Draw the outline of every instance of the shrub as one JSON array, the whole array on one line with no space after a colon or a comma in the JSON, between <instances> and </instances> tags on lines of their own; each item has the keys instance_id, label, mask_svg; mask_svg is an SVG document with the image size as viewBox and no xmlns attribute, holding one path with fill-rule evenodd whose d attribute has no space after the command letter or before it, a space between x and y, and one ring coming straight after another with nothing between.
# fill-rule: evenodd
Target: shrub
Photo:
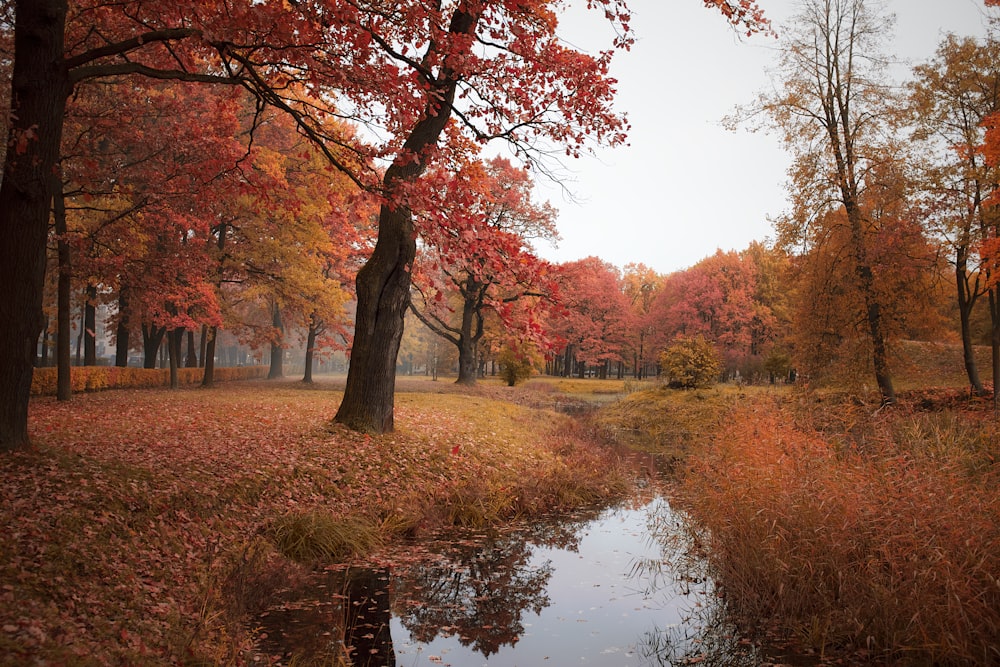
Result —
<instances>
[{"instance_id":1,"label":"shrub","mask_svg":"<svg viewBox=\"0 0 1000 667\"><path fill-rule=\"evenodd\" d=\"M692 338L677 338L673 344L660 355L660 363L669 385L676 388L697 388L708 387L715 383L721 370L721 363L719 355L713 344L699 336Z\"/></svg>"},{"instance_id":2,"label":"shrub","mask_svg":"<svg viewBox=\"0 0 1000 667\"><path fill-rule=\"evenodd\" d=\"M506 381L508 386L514 386L529 379L533 373L536 354L531 350L518 349L513 345L508 345L503 348L498 357L501 378Z\"/></svg>"},{"instance_id":3,"label":"shrub","mask_svg":"<svg viewBox=\"0 0 1000 667\"><path fill-rule=\"evenodd\" d=\"M87 392L108 389L127 389L166 387L170 384L169 369L162 368L154 369L137 368L131 367L85 366L70 368L71 388L73 392ZM31 389L31 395L55 395L57 391L57 369L53 367L34 368ZM214 379L218 381L255 379L264 377L269 369L265 366L215 368ZM201 382L203 375L203 368L178 368L178 380L181 385L193 385Z\"/></svg>"}]
</instances>

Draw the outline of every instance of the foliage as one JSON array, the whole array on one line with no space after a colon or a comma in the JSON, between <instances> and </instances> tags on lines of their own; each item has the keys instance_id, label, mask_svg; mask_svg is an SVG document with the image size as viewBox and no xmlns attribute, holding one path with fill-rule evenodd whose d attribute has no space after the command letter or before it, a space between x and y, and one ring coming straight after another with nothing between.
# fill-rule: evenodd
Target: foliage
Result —
<instances>
[{"instance_id":1,"label":"foliage","mask_svg":"<svg viewBox=\"0 0 1000 667\"><path fill-rule=\"evenodd\" d=\"M170 369L152 369L125 367L100 367L72 367L70 375L73 392L97 391L107 389L133 389L165 387L170 385ZM54 396L56 392L57 368L35 368L33 375L31 392L32 396ZM246 380L264 377L267 371L265 366L245 366L220 368L215 369L215 379L220 381L235 380ZM179 384L190 385L201 383L203 368L180 368L178 372Z\"/></svg>"},{"instance_id":2,"label":"foliage","mask_svg":"<svg viewBox=\"0 0 1000 667\"><path fill-rule=\"evenodd\" d=\"M755 626L763 624L820 652L841 649L899 664L989 664L994 662L1000 618L1000 593L994 579L1000 565L1000 498L996 493L997 428L984 413L924 413L902 408L872 416L851 403L804 400L783 407L769 400L738 408L726 417L712 445L693 456L683 488L683 504L693 521L688 527L709 560L711 576L720 584L733 611Z\"/></svg>"},{"instance_id":3,"label":"foliage","mask_svg":"<svg viewBox=\"0 0 1000 667\"><path fill-rule=\"evenodd\" d=\"M538 357L537 353L527 347L509 344L501 350L497 360L500 367L500 377L510 386L514 386L529 379L533 374Z\"/></svg>"},{"instance_id":4,"label":"foliage","mask_svg":"<svg viewBox=\"0 0 1000 667\"><path fill-rule=\"evenodd\" d=\"M717 381L722 367L715 345L701 336L690 337L678 337L660 356L661 372L667 379L668 384L672 387L689 389L709 387Z\"/></svg>"},{"instance_id":5,"label":"foliage","mask_svg":"<svg viewBox=\"0 0 1000 667\"><path fill-rule=\"evenodd\" d=\"M46 661L56 664L229 664L253 661L250 616L282 585L279 571L293 577L297 567L268 545L278 530L287 535L315 534L317 544L331 543L308 525L328 518L344 525L378 526L380 538L433 528L452 521L493 522L622 492L622 478L605 452L572 427L570 418L477 395L440 394L441 383L426 383L436 393L401 393L398 408L408 426L392 436L369 437L328 425L330 389L304 390L296 385L258 382L229 384L224 391L188 390L107 391L79 395L69 404L45 397L32 400L31 432L35 447L0 460L0 522L6 529L0 556L0 662L7 664ZM302 519L307 528L289 528Z\"/></svg>"}]
</instances>

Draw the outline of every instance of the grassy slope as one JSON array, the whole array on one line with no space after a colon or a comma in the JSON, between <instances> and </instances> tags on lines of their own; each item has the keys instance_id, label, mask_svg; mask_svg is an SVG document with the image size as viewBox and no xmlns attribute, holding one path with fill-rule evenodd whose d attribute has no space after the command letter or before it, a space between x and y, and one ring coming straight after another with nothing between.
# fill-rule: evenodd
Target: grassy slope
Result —
<instances>
[{"instance_id":1,"label":"grassy slope","mask_svg":"<svg viewBox=\"0 0 1000 667\"><path fill-rule=\"evenodd\" d=\"M624 484L614 465L565 416L501 400L516 396L488 386L474 395L458 394L446 383L413 386L420 392L398 394L396 433L378 438L360 435L329 424L341 394L333 389L306 390L297 384L246 383L210 390L108 392L78 396L67 404L44 398L32 402L30 426L36 449L0 460L0 522L6 533L0 545L0 664L223 664L236 662L251 644L242 623L296 567L288 557L317 562L346 559L396 536L448 523L481 524L621 493ZM530 403L522 389L519 403Z\"/></svg>"}]
</instances>

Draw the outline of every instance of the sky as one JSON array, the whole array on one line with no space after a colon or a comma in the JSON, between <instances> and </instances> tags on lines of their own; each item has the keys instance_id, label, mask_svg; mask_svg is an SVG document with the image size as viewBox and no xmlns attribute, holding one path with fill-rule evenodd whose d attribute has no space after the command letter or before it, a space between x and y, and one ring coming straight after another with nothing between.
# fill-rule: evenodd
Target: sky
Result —
<instances>
[{"instance_id":1,"label":"sky","mask_svg":"<svg viewBox=\"0 0 1000 667\"><path fill-rule=\"evenodd\" d=\"M616 55L611 74L618 79L617 109L627 113L632 127L628 146L598 150L596 156L569 161L561 185L537 178L535 199L548 201L559 210L558 227L561 238L556 248L542 243L536 250L546 259L562 263L594 255L622 269L628 263L642 263L662 274L687 268L717 251L743 250L753 241L773 237L772 220L788 209L784 186L789 163L775 134L725 130L720 121L738 105L750 103L759 92L771 87L768 70L774 66L782 25L794 14L795 0L757 0L779 32L779 39L764 36L740 37L715 10L705 9L701 0L629 0L637 40L631 51ZM885 51L913 64L932 57L943 34L984 35L987 22L982 0L888 0L883 3L896 17L895 37ZM600 15L580 9L568 12L560 22L560 36L591 54L610 43Z\"/></svg>"}]
</instances>

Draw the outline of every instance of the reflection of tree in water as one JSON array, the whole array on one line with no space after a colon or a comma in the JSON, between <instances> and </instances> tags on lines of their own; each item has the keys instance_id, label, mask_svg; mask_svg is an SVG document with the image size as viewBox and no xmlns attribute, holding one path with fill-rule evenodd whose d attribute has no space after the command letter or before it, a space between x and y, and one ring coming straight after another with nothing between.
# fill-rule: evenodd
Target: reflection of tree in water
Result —
<instances>
[{"instance_id":1,"label":"reflection of tree in water","mask_svg":"<svg viewBox=\"0 0 1000 667\"><path fill-rule=\"evenodd\" d=\"M522 616L527 609L539 613L549 602L545 589L552 572L551 564L532 566L529 562L531 555L530 547L520 539L485 539L481 542L469 541L453 544L436 562L415 564L402 573L397 584L397 595L408 603L396 612L415 640L428 643L439 633L456 634L460 642L489 657L506 644L515 645L523 632Z\"/></svg>"},{"instance_id":2,"label":"reflection of tree in water","mask_svg":"<svg viewBox=\"0 0 1000 667\"><path fill-rule=\"evenodd\" d=\"M390 632L391 607L389 593L389 569L383 568L349 567L314 573L283 593L258 620L262 634L257 648L268 655L279 655L290 664L342 664L345 656L349 657L353 667L394 667L396 663Z\"/></svg>"},{"instance_id":3,"label":"reflection of tree in water","mask_svg":"<svg viewBox=\"0 0 1000 667\"><path fill-rule=\"evenodd\" d=\"M487 657L499 651L503 645L515 645L524 631L523 617L527 610L537 614L550 603L545 590L553 570L550 563L531 564L533 545L574 550L578 544L580 527L595 517L600 510L594 509L551 521L538 521L501 533L455 535L438 548L437 560L428 560L395 570L394 591L400 620L417 642L428 643L439 634L457 636L460 642Z\"/></svg>"}]
</instances>

